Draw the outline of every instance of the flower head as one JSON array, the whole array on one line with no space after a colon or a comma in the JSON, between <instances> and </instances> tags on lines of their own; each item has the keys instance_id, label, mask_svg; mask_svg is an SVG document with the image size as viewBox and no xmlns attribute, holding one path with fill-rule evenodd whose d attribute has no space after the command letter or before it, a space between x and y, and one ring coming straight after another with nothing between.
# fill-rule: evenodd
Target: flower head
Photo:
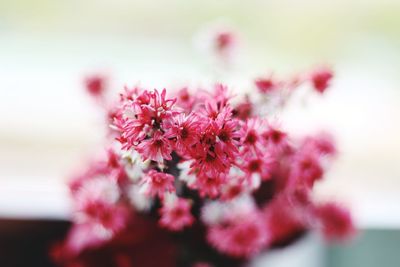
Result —
<instances>
[{"instance_id":1,"label":"flower head","mask_svg":"<svg viewBox=\"0 0 400 267\"><path fill-rule=\"evenodd\" d=\"M322 94L329 87L331 79L333 78L333 71L330 69L326 67L321 67L311 72L310 77L313 86L316 91Z\"/></svg>"},{"instance_id":2,"label":"flower head","mask_svg":"<svg viewBox=\"0 0 400 267\"><path fill-rule=\"evenodd\" d=\"M166 173L160 172L154 170L150 170L145 176L143 180L143 185L142 185L144 189L146 194L150 196L156 196L156 195L161 198L163 198L165 193L169 192L170 193L175 192L174 181L174 176L171 175Z\"/></svg>"},{"instance_id":3,"label":"flower head","mask_svg":"<svg viewBox=\"0 0 400 267\"><path fill-rule=\"evenodd\" d=\"M215 248L221 252L234 257L245 258L253 256L259 252L268 244L268 233L262 222L262 218L257 212L248 214L235 221L230 221L226 222L222 225L215 225L210 227L207 234L207 239Z\"/></svg>"},{"instance_id":4,"label":"flower head","mask_svg":"<svg viewBox=\"0 0 400 267\"><path fill-rule=\"evenodd\" d=\"M163 162L163 160L172 160L171 154L173 149L170 139L168 138L173 136L169 134L165 134L160 131L156 131L150 138L144 140L137 145L136 149L142 156L144 160L149 159L158 162Z\"/></svg>"},{"instance_id":5,"label":"flower head","mask_svg":"<svg viewBox=\"0 0 400 267\"><path fill-rule=\"evenodd\" d=\"M179 231L186 227L191 225L194 221L194 217L192 215L190 211L191 207L191 203L190 200L181 198L176 198L171 201L164 199L162 207L159 212L161 216L159 223L161 226L166 228L172 231Z\"/></svg>"},{"instance_id":6,"label":"flower head","mask_svg":"<svg viewBox=\"0 0 400 267\"><path fill-rule=\"evenodd\" d=\"M106 87L107 80L105 76L100 74L94 74L96 75L92 75L85 78L85 86L88 93L94 97L98 98L103 96L107 86Z\"/></svg>"},{"instance_id":7,"label":"flower head","mask_svg":"<svg viewBox=\"0 0 400 267\"><path fill-rule=\"evenodd\" d=\"M255 82L254 82L259 92L263 94L267 94L279 89L280 85L280 83L274 79L273 79L271 75L270 77L260 78L256 79Z\"/></svg>"},{"instance_id":8,"label":"flower head","mask_svg":"<svg viewBox=\"0 0 400 267\"><path fill-rule=\"evenodd\" d=\"M335 203L325 203L327 204L318 205L316 208L316 215L320 223L322 232L325 238L330 241L335 240L343 240L347 239L351 237L355 234L355 228L349 211L346 209Z\"/></svg>"}]
</instances>

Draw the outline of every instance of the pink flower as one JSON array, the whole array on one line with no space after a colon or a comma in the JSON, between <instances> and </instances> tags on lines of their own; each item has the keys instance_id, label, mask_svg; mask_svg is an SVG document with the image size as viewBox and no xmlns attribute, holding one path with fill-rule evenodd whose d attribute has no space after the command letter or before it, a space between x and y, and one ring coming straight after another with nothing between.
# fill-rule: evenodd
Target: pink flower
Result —
<instances>
[{"instance_id":1,"label":"pink flower","mask_svg":"<svg viewBox=\"0 0 400 267\"><path fill-rule=\"evenodd\" d=\"M196 96L191 94L190 93L187 87L184 87L178 91L177 96L177 105L185 110L185 112L189 113L193 108L196 102Z\"/></svg>"},{"instance_id":2,"label":"pink flower","mask_svg":"<svg viewBox=\"0 0 400 267\"><path fill-rule=\"evenodd\" d=\"M283 149L288 146L288 133L284 132L277 127L270 125L269 125L267 130L262 133L262 135L271 152L279 152Z\"/></svg>"},{"instance_id":3,"label":"pink flower","mask_svg":"<svg viewBox=\"0 0 400 267\"><path fill-rule=\"evenodd\" d=\"M211 93L212 98L210 99L207 100L215 104L221 112L222 108L229 106L228 105L229 100L232 98L232 94L229 91L227 86L223 84L219 83L216 83L214 86L212 94Z\"/></svg>"},{"instance_id":4,"label":"pink flower","mask_svg":"<svg viewBox=\"0 0 400 267\"><path fill-rule=\"evenodd\" d=\"M243 163L241 164L241 168L249 178L254 174L258 174L261 179L263 180L267 180L271 178L271 173L272 165L273 161L272 158L267 155L262 155L264 156L257 155L245 154L243 159Z\"/></svg>"},{"instance_id":5,"label":"pink flower","mask_svg":"<svg viewBox=\"0 0 400 267\"><path fill-rule=\"evenodd\" d=\"M312 150L306 150L298 152L294 157L292 162L291 171L291 178L295 183L299 184L303 184L308 187L312 188L315 182L323 178L324 170L322 166L319 159L319 155Z\"/></svg>"},{"instance_id":6,"label":"pink flower","mask_svg":"<svg viewBox=\"0 0 400 267\"><path fill-rule=\"evenodd\" d=\"M302 146L304 147L308 147L308 149L314 149L318 153L321 155L334 156L337 152L335 143L333 138L330 134L323 132L315 136L311 136L304 139Z\"/></svg>"},{"instance_id":7,"label":"pink flower","mask_svg":"<svg viewBox=\"0 0 400 267\"><path fill-rule=\"evenodd\" d=\"M154 170L150 170L145 176L143 180L143 186L145 186L145 190L146 194L150 196L154 196L158 195L158 197L163 198L164 194L167 192L171 193L175 192L174 181L174 176L171 175L166 173L158 172Z\"/></svg>"},{"instance_id":8,"label":"pink flower","mask_svg":"<svg viewBox=\"0 0 400 267\"><path fill-rule=\"evenodd\" d=\"M163 200L163 205L159 212L161 216L159 223L161 226L166 228L172 231L180 231L184 228L193 224L194 218L190 211L191 207L191 203L188 199L178 198L169 203L167 200Z\"/></svg>"},{"instance_id":9,"label":"pink flower","mask_svg":"<svg viewBox=\"0 0 400 267\"><path fill-rule=\"evenodd\" d=\"M303 231L308 228L307 215L308 215L303 208L295 203L291 202L288 198L281 196L276 198L270 203L265 206L264 210L264 214L265 226L268 230L271 236L271 244L277 244L280 242L284 242L288 240L293 236Z\"/></svg>"},{"instance_id":10,"label":"pink flower","mask_svg":"<svg viewBox=\"0 0 400 267\"><path fill-rule=\"evenodd\" d=\"M229 169L234 160L234 157L236 148L233 144L231 138L231 128L227 124L227 128L223 131L216 121L209 121L209 122L202 131L199 140L191 150L191 155L195 160L191 165L192 170L197 173L198 176L204 176L213 177L222 173L226 173ZM219 139L218 134L219 132L223 141Z\"/></svg>"},{"instance_id":11,"label":"pink flower","mask_svg":"<svg viewBox=\"0 0 400 267\"><path fill-rule=\"evenodd\" d=\"M253 256L261 251L268 243L269 236L267 231L262 222L262 217L257 213L255 212L241 217L234 221L230 221L223 224L214 225L209 227L207 235L207 239L209 243L221 252L233 257L246 258Z\"/></svg>"},{"instance_id":12,"label":"pink flower","mask_svg":"<svg viewBox=\"0 0 400 267\"><path fill-rule=\"evenodd\" d=\"M241 120L246 120L250 118L253 112L253 105L248 98L247 96L246 99L242 102L237 105L233 110L233 116L236 117Z\"/></svg>"},{"instance_id":13,"label":"pink flower","mask_svg":"<svg viewBox=\"0 0 400 267\"><path fill-rule=\"evenodd\" d=\"M85 180L74 194L75 208L74 220L78 224L86 225L81 228L89 231L92 236L80 237L82 239L87 238L88 240L82 240L82 242L89 242L89 240L94 240L102 241L109 239L124 229L128 224L131 214L130 210L124 203L120 201L120 194L118 186L116 182L101 176Z\"/></svg>"},{"instance_id":14,"label":"pink flower","mask_svg":"<svg viewBox=\"0 0 400 267\"><path fill-rule=\"evenodd\" d=\"M102 202L93 202L87 203L84 211L90 223L94 227L99 224L106 232L103 234L108 235L113 235L121 231L127 226L130 214L129 208L121 204L110 205L109 203Z\"/></svg>"},{"instance_id":15,"label":"pink flower","mask_svg":"<svg viewBox=\"0 0 400 267\"><path fill-rule=\"evenodd\" d=\"M224 55L231 52L231 51L235 45L236 41L235 35L231 32L226 30L224 31L220 30L222 31L217 32L214 39L214 45L217 52L222 54Z\"/></svg>"},{"instance_id":16,"label":"pink flower","mask_svg":"<svg viewBox=\"0 0 400 267\"><path fill-rule=\"evenodd\" d=\"M352 237L356 233L355 228L349 211L346 209L335 203L326 203L316 207L316 215L321 225L321 229L323 234L326 239L330 241L335 240L344 240Z\"/></svg>"},{"instance_id":17,"label":"pink flower","mask_svg":"<svg viewBox=\"0 0 400 267\"><path fill-rule=\"evenodd\" d=\"M184 114L180 114L175 117L175 123L171 128L169 133L175 140L175 147L178 153L185 157L189 152L192 147L198 140L198 134L200 125L199 120L192 112L189 116L185 116Z\"/></svg>"},{"instance_id":18,"label":"pink flower","mask_svg":"<svg viewBox=\"0 0 400 267\"><path fill-rule=\"evenodd\" d=\"M322 67L315 70L310 74L310 78L314 88L316 91L322 94L329 86L330 81L333 77L333 71L330 69L326 67Z\"/></svg>"},{"instance_id":19,"label":"pink flower","mask_svg":"<svg viewBox=\"0 0 400 267\"><path fill-rule=\"evenodd\" d=\"M152 141L148 141L147 139L154 137L153 132L165 132L172 124L173 115L174 116L180 112L172 108L177 99L166 99L166 90L164 89L160 95L156 89L152 92L145 91L138 93L134 99L130 100L134 95L129 96L122 106L122 117L116 118L115 127L121 132L119 140L122 142L124 150L129 148L138 146L145 138L148 144L154 143ZM157 144L160 134L155 136L155 140ZM155 149L150 149L149 153L152 154ZM149 157L148 153L145 153L144 157ZM145 146L139 149L145 150Z\"/></svg>"},{"instance_id":20,"label":"pink flower","mask_svg":"<svg viewBox=\"0 0 400 267\"><path fill-rule=\"evenodd\" d=\"M106 89L106 84L107 80L105 76L104 75L96 74L94 75L92 75L85 78L85 85L87 92L93 96L94 97L98 98L103 96L104 92Z\"/></svg>"},{"instance_id":21,"label":"pink flower","mask_svg":"<svg viewBox=\"0 0 400 267\"><path fill-rule=\"evenodd\" d=\"M173 136L170 134L164 134L159 131L155 131L149 139L144 139L141 143L137 145L136 149L142 156L144 160L149 159L158 162L163 162L163 160L172 160L171 154L173 149L171 142L168 138Z\"/></svg>"},{"instance_id":22,"label":"pink flower","mask_svg":"<svg viewBox=\"0 0 400 267\"><path fill-rule=\"evenodd\" d=\"M243 193L248 189L244 179L241 177L229 177L224 184L224 185L221 191L221 200L231 200L239 196Z\"/></svg>"},{"instance_id":23,"label":"pink flower","mask_svg":"<svg viewBox=\"0 0 400 267\"><path fill-rule=\"evenodd\" d=\"M280 85L278 81L274 80L272 77L269 77L265 78L259 78L255 80L255 84L260 93L265 94L272 93L270 92L274 91L279 88Z\"/></svg>"},{"instance_id":24,"label":"pink flower","mask_svg":"<svg viewBox=\"0 0 400 267\"><path fill-rule=\"evenodd\" d=\"M229 117L222 119L217 120L218 126L216 134L218 138L217 144L216 142L217 149L221 149L232 161L238 152L238 147L239 143L238 141L240 137L238 130L238 120L232 119L229 115Z\"/></svg>"},{"instance_id":25,"label":"pink flower","mask_svg":"<svg viewBox=\"0 0 400 267\"><path fill-rule=\"evenodd\" d=\"M239 132L240 139L241 143L243 146L243 151L246 153L251 153L262 154L265 150L265 146L264 146L261 133L265 127L263 123L260 119L256 118L251 118L246 121L242 126Z\"/></svg>"},{"instance_id":26,"label":"pink flower","mask_svg":"<svg viewBox=\"0 0 400 267\"><path fill-rule=\"evenodd\" d=\"M227 178L225 174L221 173L214 175L197 175L197 178L195 184L191 186L191 188L198 189L200 194L200 196L205 197L207 196L211 198L216 198L221 192L221 190Z\"/></svg>"}]
</instances>

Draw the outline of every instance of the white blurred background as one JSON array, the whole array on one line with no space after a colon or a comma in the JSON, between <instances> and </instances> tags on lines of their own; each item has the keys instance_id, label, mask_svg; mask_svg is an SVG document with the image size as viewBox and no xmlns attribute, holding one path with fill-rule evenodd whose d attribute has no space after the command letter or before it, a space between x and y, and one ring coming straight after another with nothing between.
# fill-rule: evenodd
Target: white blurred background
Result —
<instances>
[{"instance_id":1,"label":"white blurred background","mask_svg":"<svg viewBox=\"0 0 400 267\"><path fill-rule=\"evenodd\" d=\"M125 84L133 84L139 81L147 85L161 87L188 82L193 83L210 79L210 67L202 55L193 46L193 35L209 23L222 20L227 22L241 34L242 42L241 59L235 73L238 80L250 79L273 70L278 74L288 74L322 63L328 63L336 69L337 76L331 89L321 97L312 95L305 101L294 101L281 120L284 127L299 135L321 129L332 131L337 136L341 155L318 190L322 197L335 198L348 204L352 209L359 225L365 227L400 228L400 0L357 1L277 0L219 1L88 0L0 0L0 216L17 217L66 217L68 213L68 201L64 184L68 175L87 159L92 152L98 150L104 133L101 116L94 103L83 91L82 82L84 75L99 71L109 74L113 87L119 89Z\"/></svg>"}]
</instances>

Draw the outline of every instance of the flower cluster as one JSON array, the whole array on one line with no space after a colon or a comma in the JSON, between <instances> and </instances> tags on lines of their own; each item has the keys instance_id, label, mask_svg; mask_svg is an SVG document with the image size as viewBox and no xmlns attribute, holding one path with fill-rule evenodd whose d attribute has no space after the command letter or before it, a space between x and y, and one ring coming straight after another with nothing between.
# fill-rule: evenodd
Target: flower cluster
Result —
<instances>
[{"instance_id":1,"label":"flower cluster","mask_svg":"<svg viewBox=\"0 0 400 267\"><path fill-rule=\"evenodd\" d=\"M332 137L326 133L300 138L291 135L266 112L277 98L280 106L301 86L309 84L317 93L322 93L327 89L333 72L325 67L285 80L270 76L254 79L254 91L244 96L234 95L227 86L220 84L211 85L209 90L191 90L188 86L176 91L138 88L126 89L120 98L107 113L111 123L107 153L93 163L87 171L72 180L70 188L74 204L73 227L65 242L56 246L52 255L63 266L134 266L173 266L177 264L185 266L236 266L264 250L290 243L308 230L317 229L329 240L348 238L355 232L349 212L337 203L320 203L313 198L314 185L323 179L325 172L336 155L336 149ZM88 79L88 91L97 96L103 89L97 79ZM232 40L230 35L224 33L217 37L217 49L225 49ZM101 255L110 255L106 262L92 260ZM154 260L153 251L162 251ZM180 261L182 250L185 254L184 261Z\"/></svg>"}]
</instances>

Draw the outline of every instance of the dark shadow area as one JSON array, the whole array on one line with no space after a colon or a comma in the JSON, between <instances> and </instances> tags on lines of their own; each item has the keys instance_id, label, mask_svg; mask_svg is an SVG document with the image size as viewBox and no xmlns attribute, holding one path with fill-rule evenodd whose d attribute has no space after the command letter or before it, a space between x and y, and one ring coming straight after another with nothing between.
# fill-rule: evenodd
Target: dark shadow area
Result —
<instances>
[{"instance_id":1,"label":"dark shadow area","mask_svg":"<svg viewBox=\"0 0 400 267\"><path fill-rule=\"evenodd\" d=\"M66 221L56 220L26 220L4 219L0 219L0 265L3 267L14 267L37 266L45 267L54 265L50 260L48 255L49 247L55 242L63 239L70 225L70 223Z\"/></svg>"}]
</instances>

